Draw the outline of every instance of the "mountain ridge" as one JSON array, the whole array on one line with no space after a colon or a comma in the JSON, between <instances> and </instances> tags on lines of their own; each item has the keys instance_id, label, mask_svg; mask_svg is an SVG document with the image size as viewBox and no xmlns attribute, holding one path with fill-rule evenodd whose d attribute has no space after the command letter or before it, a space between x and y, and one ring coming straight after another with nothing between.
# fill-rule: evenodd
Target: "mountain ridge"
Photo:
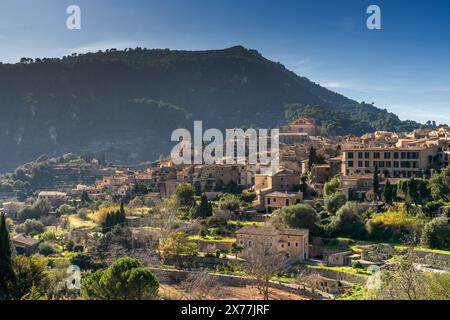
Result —
<instances>
[{"instance_id":1,"label":"mountain ridge","mask_svg":"<svg viewBox=\"0 0 450 320\"><path fill-rule=\"evenodd\" d=\"M337 134L353 133L357 134L375 129L406 130L419 126L418 122L403 122L394 114L367 104L362 104L325 88L287 69L284 65L268 60L256 50L236 46L226 49L195 51L139 48L120 50L112 49L95 53L77 54L61 58L23 59L18 64L0 64L0 149L7 151L0 155L0 170L12 168L18 164L34 159L43 153L54 154L70 151L90 153L106 153L109 159L127 162L137 162L156 157L171 150L170 134L175 128L192 126L193 120L203 120L204 126L222 129L236 127L270 127L282 125L286 122L285 116L302 115L314 116L314 112L324 113L320 119L324 133ZM326 119L327 111L333 111L335 119Z\"/></svg>"}]
</instances>

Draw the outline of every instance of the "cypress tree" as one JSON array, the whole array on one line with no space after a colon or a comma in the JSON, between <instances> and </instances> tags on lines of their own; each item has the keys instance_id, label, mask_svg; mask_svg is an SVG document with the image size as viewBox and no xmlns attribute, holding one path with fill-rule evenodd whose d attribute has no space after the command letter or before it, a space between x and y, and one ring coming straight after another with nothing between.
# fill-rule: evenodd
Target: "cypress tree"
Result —
<instances>
[{"instance_id":1,"label":"cypress tree","mask_svg":"<svg viewBox=\"0 0 450 320\"><path fill-rule=\"evenodd\" d=\"M389 181L390 180L387 180L383 190L383 199L386 203L391 204L393 200L394 195L393 194L393 188Z\"/></svg>"},{"instance_id":2,"label":"cypress tree","mask_svg":"<svg viewBox=\"0 0 450 320\"><path fill-rule=\"evenodd\" d=\"M11 243L6 223L6 218L3 212L0 217L0 297L2 296L6 297L9 296L8 288L14 279L13 263L12 256Z\"/></svg>"},{"instance_id":3,"label":"cypress tree","mask_svg":"<svg viewBox=\"0 0 450 320\"><path fill-rule=\"evenodd\" d=\"M308 165L308 169L310 170L312 166L313 165L317 162L317 158L316 149L313 147L311 147L309 152Z\"/></svg>"},{"instance_id":4,"label":"cypress tree","mask_svg":"<svg viewBox=\"0 0 450 320\"><path fill-rule=\"evenodd\" d=\"M380 191L379 174L378 168L379 167L375 166L375 169L373 177L373 191L375 199L375 200L379 200L380 196Z\"/></svg>"},{"instance_id":5,"label":"cypress tree","mask_svg":"<svg viewBox=\"0 0 450 320\"><path fill-rule=\"evenodd\" d=\"M201 200L199 205L195 205L193 209L192 216L194 218L200 218L204 219L210 216L212 216L213 212L212 206L208 200L206 195L204 193L201 197Z\"/></svg>"},{"instance_id":6,"label":"cypress tree","mask_svg":"<svg viewBox=\"0 0 450 320\"><path fill-rule=\"evenodd\" d=\"M124 203L122 202L120 206L120 210L118 215L117 224L122 224L126 221L125 220L126 215L124 207Z\"/></svg>"}]
</instances>

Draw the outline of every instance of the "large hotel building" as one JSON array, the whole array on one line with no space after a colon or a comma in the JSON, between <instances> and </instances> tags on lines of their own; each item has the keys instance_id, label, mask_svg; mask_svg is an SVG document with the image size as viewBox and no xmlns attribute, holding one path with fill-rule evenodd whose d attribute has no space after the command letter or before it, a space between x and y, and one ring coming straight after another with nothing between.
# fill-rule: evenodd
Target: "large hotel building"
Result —
<instances>
[{"instance_id":1,"label":"large hotel building","mask_svg":"<svg viewBox=\"0 0 450 320\"><path fill-rule=\"evenodd\" d=\"M376 167L378 167L379 172L387 178L391 177L396 178L405 178L415 176L427 175L434 161L439 149L436 144L431 146L415 147L405 147L401 148L393 147L365 147L361 146L348 148L343 150L342 167L342 173L344 176L373 173Z\"/></svg>"}]
</instances>

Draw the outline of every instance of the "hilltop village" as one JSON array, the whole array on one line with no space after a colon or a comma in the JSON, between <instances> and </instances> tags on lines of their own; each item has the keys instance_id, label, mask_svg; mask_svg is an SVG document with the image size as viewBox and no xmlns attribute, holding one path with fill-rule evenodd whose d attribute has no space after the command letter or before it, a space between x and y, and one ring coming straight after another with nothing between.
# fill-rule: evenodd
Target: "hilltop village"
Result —
<instances>
[{"instance_id":1,"label":"hilltop village","mask_svg":"<svg viewBox=\"0 0 450 320\"><path fill-rule=\"evenodd\" d=\"M279 131L280 157L277 173L257 164L176 165L167 158L133 167L114 167L102 156L68 154L55 158L44 156L0 177L1 232L8 235L12 247L13 273L31 266L42 269L42 273L29 275L34 280L16 288L13 280L7 293L15 298L76 299L134 298L195 299L409 299L449 298L447 289L440 290L450 277L450 128L444 124L406 132L377 131L359 136L320 136L314 118L297 117ZM120 267L139 269L148 278L143 295L136 297L130 291L115 293L97 283L109 272ZM66 286L66 270L71 266L77 267L80 286ZM406 290L401 284L403 280L411 281L412 287ZM378 279L377 286L366 285Z\"/></svg>"}]
</instances>

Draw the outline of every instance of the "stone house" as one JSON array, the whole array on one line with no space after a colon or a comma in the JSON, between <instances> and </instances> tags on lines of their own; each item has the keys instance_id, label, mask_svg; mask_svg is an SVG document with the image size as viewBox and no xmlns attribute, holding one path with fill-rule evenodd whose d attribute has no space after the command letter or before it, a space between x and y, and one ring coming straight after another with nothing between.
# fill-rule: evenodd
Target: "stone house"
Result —
<instances>
[{"instance_id":1,"label":"stone house","mask_svg":"<svg viewBox=\"0 0 450 320\"><path fill-rule=\"evenodd\" d=\"M332 294L337 294L343 291L344 287L341 281L334 279L333 279L318 275L311 275L308 279L309 285L315 289L324 292Z\"/></svg>"},{"instance_id":2,"label":"stone house","mask_svg":"<svg viewBox=\"0 0 450 320\"><path fill-rule=\"evenodd\" d=\"M264 201L266 213L268 213L281 208L295 204L299 203L303 200L303 196L302 192L283 192L275 191L264 195Z\"/></svg>"},{"instance_id":3,"label":"stone house","mask_svg":"<svg viewBox=\"0 0 450 320\"><path fill-rule=\"evenodd\" d=\"M270 227L256 227L250 226L239 229L236 233L236 243L243 247L242 256L244 259L255 250L272 250L276 253L286 258L290 261L303 261L309 259L309 230L305 229L280 228Z\"/></svg>"},{"instance_id":4,"label":"stone house","mask_svg":"<svg viewBox=\"0 0 450 320\"><path fill-rule=\"evenodd\" d=\"M254 207L259 211L265 211L265 199L266 195L276 191L283 192L298 192L300 184L300 175L295 174L291 171L287 170L281 170L274 174L261 174L255 175L255 183L254 188L256 192L257 198L253 203Z\"/></svg>"},{"instance_id":5,"label":"stone house","mask_svg":"<svg viewBox=\"0 0 450 320\"><path fill-rule=\"evenodd\" d=\"M351 257L353 253L352 251L344 251L340 252L332 252L324 253L324 260L328 266L347 266L351 265Z\"/></svg>"},{"instance_id":6,"label":"stone house","mask_svg":"<svg viewBox=\"0 0 450 320\"><path fill-rule=\"evenodd\" d=\"M309 135L315 135L316 131L316 122L314 119L305 117L298 117L294 119L288 124L288 128L283 132L291 132L306 133Z\"/></svg>"},{"instance_id":7,"label":"stone house","mask_svg":"<svg viewBox=\"0 0 450 320\"><path fill-rule=\"evenodd\" d=\"M51 205L55 207L59 206L63 204L68 193L56 191L42 191L38 193L38 200L47 200Z\"/></svg>"},{"instance_id":8,"label":"stone house","mask_svg":"<svg viewBox=\"0 0 450 320\"><path fill-rule=\"evenodd\" d=\"M12 243L15 247L17 254L22 254L30 256L31 255L37 252L38 252L39 246L40 241L28 236L22 235L16 235L16 236L12 238Z\"/></svg>"}]
</instances>

